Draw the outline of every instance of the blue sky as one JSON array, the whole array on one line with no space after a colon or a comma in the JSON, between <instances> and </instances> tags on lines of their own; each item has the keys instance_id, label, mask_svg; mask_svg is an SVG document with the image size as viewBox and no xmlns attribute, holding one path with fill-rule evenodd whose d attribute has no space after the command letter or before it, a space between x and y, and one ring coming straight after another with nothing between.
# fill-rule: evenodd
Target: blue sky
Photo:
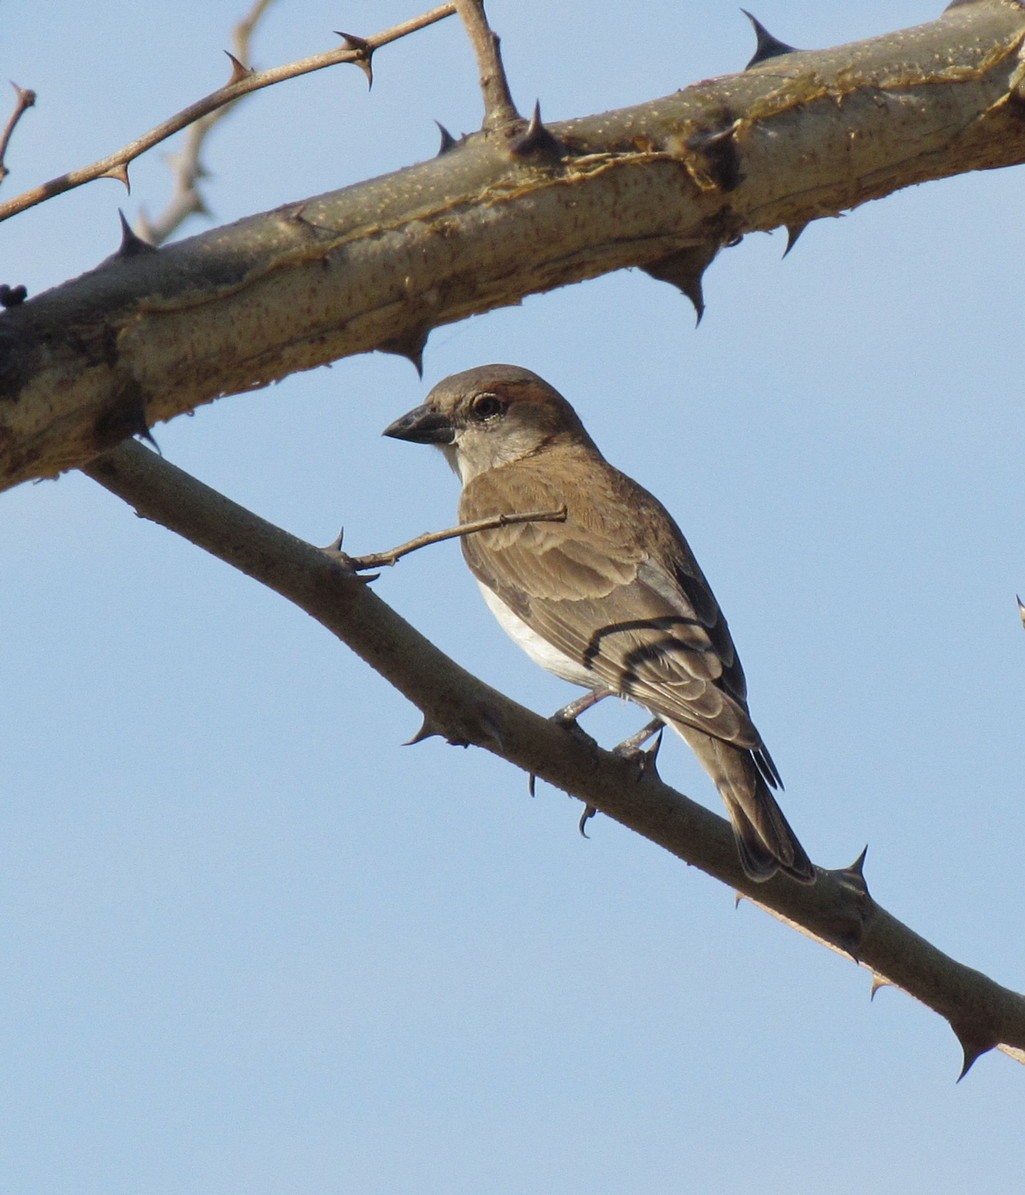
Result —
<instances>
[{"instance_id":1,"label":"blue sky","mask_svg":"<svg viewBox=\"0 0 1025 1195\"><path fill-rule=\"evenodd\" d=\"M575 833L579 805L481 752L403 743L420 724L416 711L306 616L74 475L0 495L0 665L4 694L0 1011L4 1059L0 1185L10 1193L691 1191L1014 1192L1021 1186L1021 1068L991 1053L956 1087L960 1048L943 1021L892 990L869 1002L868 974L786 929L631 833L599 817L586 843ZM379 354L343 361L155 429L167 458L292 532L323 545L344 525L350 551L379 550L453 521L457 485L439 455L380 438L381 429L446 374L493 360L527 365L564 391L610 459L656 493L681 522L727 614L748 674L753 714L786 780L785 811L818 864L844 866L868 843L867 879L877 900L943 949L1012 988L1022 988L1023 636L1013 596L1025 588L1021 355L1022 170L930 183L811 227L784 263L782 235L748 237L711 267L701 328L683 298L638 272L624 272L434 332L421 383L406 362ZM104 154L221 82L235 3L35 5L6 0L0 74L40 93L12 143L5 195ZM454 20L380 52L371 94L358 70L338 69L259 94L210 140L208 203L217 224L406 165L435 152L435 117L458 134L480 123L475 69ZM733 4L646 4L609 18L590 3L491 2L517 101L555 120L639 102L744 65L754 39ZM416 554L376 581L377 592L461 663L542 713L573 694L521 656L491 621L453 543ZM160 210L170 185L159 151L133 167L133 194L102 180L0 227L1 280L42 290L93 266L117 245L117 211ZM335 45L332 28L367 34L415 12L410 6L276 1L256 42L255 62L267 66ZM934 18L930 5L766 3L757 14L779 37L805 47L836 44ZM682 744L670 742L659 762L665 779L718 810L718 798ZM589 713L586 727L609 745L637 726L638 712L622 705Z\"/></svg>"}]
</instances>

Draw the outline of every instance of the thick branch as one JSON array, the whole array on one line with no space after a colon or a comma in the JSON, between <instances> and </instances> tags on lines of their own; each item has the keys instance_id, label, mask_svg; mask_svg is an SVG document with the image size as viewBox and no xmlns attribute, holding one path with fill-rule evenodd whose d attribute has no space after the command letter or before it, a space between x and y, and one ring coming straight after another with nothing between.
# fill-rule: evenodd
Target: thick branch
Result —
<instances>
[{"instance_id":1,"label":"thick branch","mask_svg":"<svg viewBox=\"0 0 1025 1195\"><path fill-rule=\"evenodd\" d=\"M270 525L133 442L126 444L88 465L89 476L134 506L139 514L163 524L277 591L322 623L423 711L425 728L417 738L440 733L452 741L476 744L565 790L738 891L802 931L842 952L853 953L878 980L898 985L947 1019L961 1040L967 1063L994 1045L1025 1062L1025 998L945 956L871 900L856 869L820 872L814 886L797 885L780 876L762 885L751 882L741 870L728 823L662 783L651 769L639 779L633 764L599 749L584 735L532 714L464 671L397 615L337 558Z\"/></svg>"},{"instance_id":2,"label":"thick branch","mask_svg":"<svg viewBox=\"0 0 1025 1195\"><path fill-rule=\"evenodd\" d=\"M693 290L693 271L722 244L747 231L800 225L923 180L1025 161L1021 50L1025 8L1002 0L982 0L951 9L932 24L834 50L790 54L639 107L554 125L543 136L475 134L433 161L243 221L147 254L109 260L97 270L0 315L0 486L79 465L141 427L348 354L383 348L418 360L429 329L551 288L627 266L639 266Z\"/></svg>"}]
</instances>

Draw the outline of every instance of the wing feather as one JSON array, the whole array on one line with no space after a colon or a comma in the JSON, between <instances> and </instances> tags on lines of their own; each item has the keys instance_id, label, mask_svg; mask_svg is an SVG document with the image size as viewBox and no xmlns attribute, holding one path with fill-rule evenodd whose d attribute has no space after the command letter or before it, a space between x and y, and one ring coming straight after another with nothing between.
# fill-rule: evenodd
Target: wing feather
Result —
<instances>
[{"instance_id":1,"label":"wing feather","mask_svg":"<svg viewBox=\"0 0 1025 1195\"><path fill-rule=\"evenodd\" d=\"M496 593L536 634L594 674L597 680L657 714L684 723L735 746L763 754L769 777L776 774L746 708L746 683L724 617L681 532L657 499L603 461L589 456L582 467L560 469L549 453L543 469L526 460L481 474L465 487L459 511L463 522L502 512L567 506L566 522L511 525L462 538L465 559L478 580Z\"/></svg>"}]
</instances>

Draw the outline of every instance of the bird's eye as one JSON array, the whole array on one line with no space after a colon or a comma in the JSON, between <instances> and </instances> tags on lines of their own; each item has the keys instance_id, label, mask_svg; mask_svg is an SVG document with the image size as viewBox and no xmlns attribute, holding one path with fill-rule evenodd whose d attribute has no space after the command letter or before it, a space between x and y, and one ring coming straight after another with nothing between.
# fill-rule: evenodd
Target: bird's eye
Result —
<instances>
[{"instance_id":1,"label":"bird's eye","mask_svg":"<svg viewBox=\"0 0 1025 1195\"><path fill-rule=\"evenodd\" d=\"M482 392L473 399L471 406L474 419L481 422L486 422L494 419L502 415L506 408L506 403L494 393L488 392Z\"/></svg>"}]
</instances>

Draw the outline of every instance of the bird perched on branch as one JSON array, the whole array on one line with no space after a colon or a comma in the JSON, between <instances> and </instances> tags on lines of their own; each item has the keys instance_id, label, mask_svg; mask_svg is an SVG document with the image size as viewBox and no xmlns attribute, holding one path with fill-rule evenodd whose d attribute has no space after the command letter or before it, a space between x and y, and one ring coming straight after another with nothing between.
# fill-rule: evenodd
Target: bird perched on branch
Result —
<instances>
[{"instance_id":1,"label":"bird perched on branch","mask_svg":"<svg viewBox=\"0 0 1025 1195\"><path fill-rule=\"evenodd\" d=\"M383 434L397 439L439 445L462 480L459 521L565 507L566 520L518 523L462 537L463 554L498 622L517 644L547 670L602 697L609 693L630 699L656 715L686 740L720 792L732 822L743 869L759 882L781 871L802 882L814 881L814 869L770 791L781 786L779 774L748 712L745 679L726 621L681 531L658 500L604 459L569 403L538 375L520 367L495 364L460 372L437 384L424 403L392 423Z\"/></svg>"}]
</instances>

